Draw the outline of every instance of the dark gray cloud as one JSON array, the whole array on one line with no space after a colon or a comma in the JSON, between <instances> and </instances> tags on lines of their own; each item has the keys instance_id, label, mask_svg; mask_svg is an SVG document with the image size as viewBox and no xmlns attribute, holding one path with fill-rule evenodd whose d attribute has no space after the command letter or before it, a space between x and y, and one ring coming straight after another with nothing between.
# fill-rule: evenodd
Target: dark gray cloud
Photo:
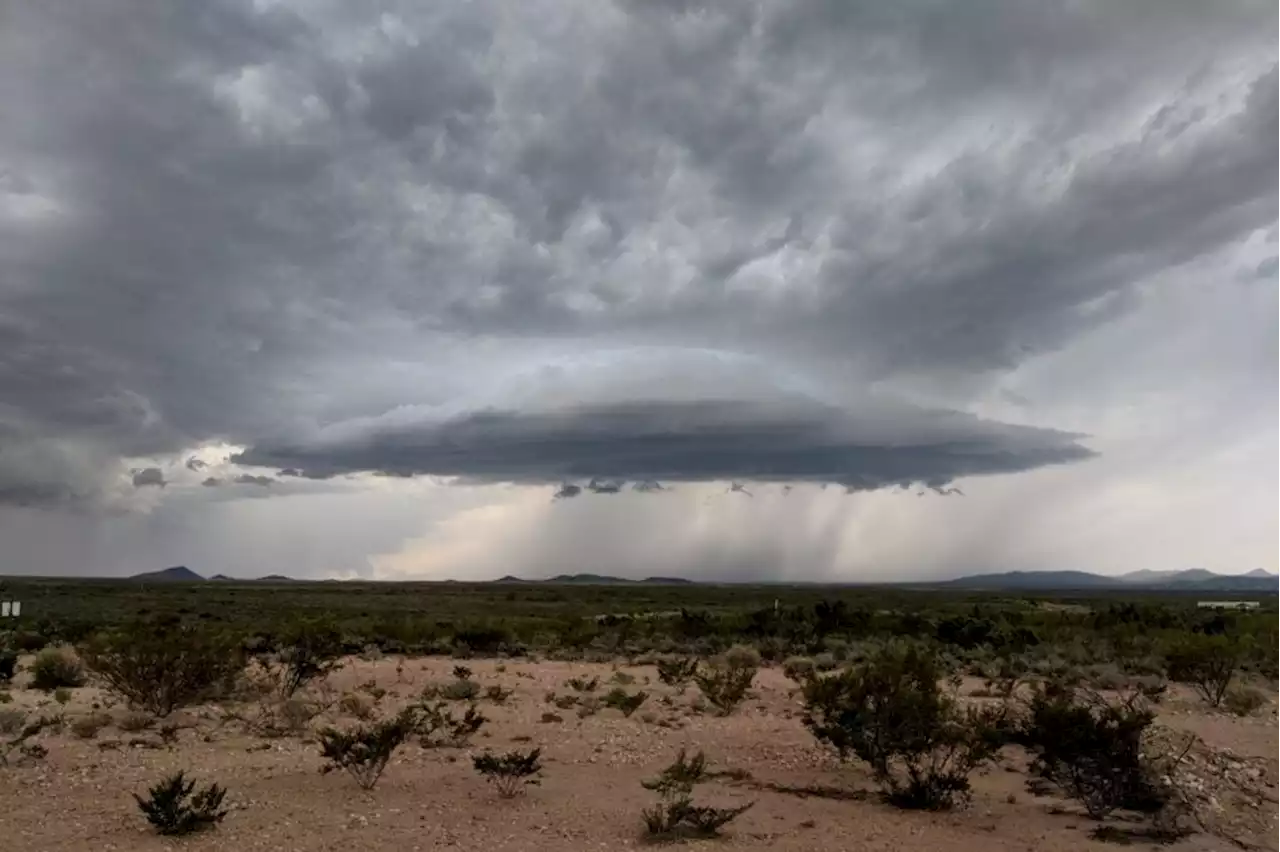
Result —
<instances>
[{"instance_id":1,"label":"dark gray cloud","mask_svg":"<svg viewBox=\"0 0 1280 852\"><path fill-rule=\"evenodd\" d=\"M587 479L585 490L596 494L618 493L624 482L653 480L674 482L727 480L828 482L857 491L917 483L940 487L959 477L1014 472L1085 459L1092 455L1072 434L994 423L960 413L891 408L857 414L795 399L779 404L736 402L639 402L542 414L488 411L441 421L375 426L339 439L321 437L311 445L257 446L232 459L240 465L307 468L313 464L332 472L377 471L400 475L427 474L542 484ZM562 488L560 497L577 495Z\"/></svg>"},{"instance_id":2,"label":"dark gray cloud","mask_svg":"<svg viewBox=\"0 0 1280 852\"><path fill-rule=\"evenodd\" d=\"M654 490L648 482L800 480L864 489L915 482L939 489L970 475L1025 471L1089 456L1065 430L1100 436L1088 446L1106 455L1115 410L1136 411L1168 391L1242 411L1237 401L1274 399L1277 92L1276 4L1077 0L661 2L412 4L218 0L164 10L133 0L11 4L0 32L0 100L16 118L0 125L0 505L35 506L166 500L187 487L213 501L255 489L200 490L198 481L273 478L211 461L235 451L289 481L256 491L264 505L351 471L560 484L600 494ZM1132 316L1156 316L1187 269L1202 277L1201 300L1230 281L1202 367L1144 367L1174 329L1155 324L1092 373L1140 376L1103 402L1075 395L1090 377L1056 375L1015 395L1011 386ZM948 411L861 407L872 390ZM134 470L159 469L166 489L130 489ZM749 365L735 372L690 362L689 350ZM780 410L780 392L806 401ZM1206 443L1226 427L1201 425ZM1186 332L1199 314L1179 309Z\"/></svg>"},{"instance_id":3,"label":"dark gray cloud","mask_svg":"<svg viewBox=\"0 0 1280 852\"><path fill-rule=\"evenodd\" d=\"M159 468L153 467L139 469L134 471L132 477L132 484L136 487L154 486L163 487L167 485L163 471Z\"/></svg>"}]
</instances>

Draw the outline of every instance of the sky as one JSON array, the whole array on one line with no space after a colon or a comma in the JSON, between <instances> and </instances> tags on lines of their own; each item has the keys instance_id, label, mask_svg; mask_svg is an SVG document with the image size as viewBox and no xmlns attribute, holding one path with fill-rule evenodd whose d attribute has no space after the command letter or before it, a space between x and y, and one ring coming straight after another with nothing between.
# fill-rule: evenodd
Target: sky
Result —
<instances>
[{"instance_id":1,"label":"sky","mask_svg":"<svg viewBox=\"0 0 1280 852\"><path fill-rule=\"evenodd\" d=\"M721 580L924 580L1003 570L1276 569L1278 551L1277 4L1154 0L459 0L455 2L224 0L179 4L103 0L93 3L3 3L0 58L0 574L119 576L181 564L206 575L473 580L576 572Z\"/></svg>"}]
</instances>

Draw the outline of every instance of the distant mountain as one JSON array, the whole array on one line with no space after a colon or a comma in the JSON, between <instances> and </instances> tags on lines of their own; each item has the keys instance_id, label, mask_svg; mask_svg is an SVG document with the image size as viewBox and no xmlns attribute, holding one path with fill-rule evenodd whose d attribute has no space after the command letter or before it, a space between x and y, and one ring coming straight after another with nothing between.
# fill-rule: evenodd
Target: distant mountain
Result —
<instances>
[{"instance_id":1,"label":"distant mountain","mask_svg":"<svg viewBox=\"0 0 1280 852\"><path fill-rule=\"evenodd\" d=\"M1125 584L1117 578L1104 576L1081 571L1052 571L1038 572L1015 571L1003 573L978 575L963 577L942 584L951 588L974 589L1089 589L1121 587Z\"/></svg>"},{"instance_id":2,"label":"distant mountain","mask_svg":"<svg viewBox=\"0 0 1280 852\"><path fill-rule=\"evenodd\" d=\"M133 575L130 579L142 581L182 582L201 581L205 580L202 576L184 566L176 566L165 569Z\"/></svg>"},{"instance_id":3,"label":"distant mountain","mask_svg":"<svg viewBox=\"0 0 1280 852\"><path fill-rule=\"evenodd\" d=\"M587 574L563 574L540 580L529 580L511 575L506 575L492 582L499 583L527 583L534 582L552 584L582 584L586 585L639 584L668 585L692 584L696 581L681 578L669 577L649 577L642 580L635 580L607 575Z\"/></svg>"},{"instance_id":4,"label":"distant mountain","mask_svg":"<svg viewBox=\"0 0 1280 852\"><path fill-rule=\"evenodd\" d=\"M276 574L270 574L257 579L260 581L275 582L293 582L293 578L284 575Z\"/></svg>"},{"instance_id":5,"label":"distant mountain","mask_svg":"<svg viewBox=\"0 0 1280 852\"><path fill-rule=\"evenodd\" d=\"M1183 570L1157 570L1144 569L1120 575L1116 578L1123 582L1139 584L1185 582L1197 582L1211 580L1219 575L1205 569L1194 568Z\"/></svg>"},{"instance_id":6,"label":"distant mountain","mask_svg":"<svg viewBox=\"0 0 1280 852\"><path fill-rule=\"evenodd\" d=\"M942 584L948 588L1007 590L1065 590L1140 589L1172 591L1277 592L1279 577L1258 569L1245 575L1220 575L1202 568L1174 571L1154 571L1145 569L1114 577L1080 571L1012 572L962 577Z\"/></svg>"},{"instance_id":7,"label":"distant mountain","mask_svg":"<svg viewBox=\"0 0 1280 852\"><path fill-rule=\"evenodd\" d=\"M221 574L216 574L209 578L212 581L234 581L234 578Z\"/></svg>"},{"instance_id":8,"label":"distant mountain","mask_svg":"<svg viewBox=\"0 0 1280 852\"><path fill-rule=\"evenodd\" d=\"M541 582L555 584L624 584L633 583L634 581L606 575L586 574L567 574L551 577Z\"/></svg>"}]
</instances>

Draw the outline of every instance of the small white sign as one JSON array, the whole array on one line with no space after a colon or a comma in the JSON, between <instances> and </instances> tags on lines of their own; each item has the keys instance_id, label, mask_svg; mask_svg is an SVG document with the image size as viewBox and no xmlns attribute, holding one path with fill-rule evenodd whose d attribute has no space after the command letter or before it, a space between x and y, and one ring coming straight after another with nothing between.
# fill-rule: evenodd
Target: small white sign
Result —
<instances>
[{"instance_id":1,"label":"small white sign","mask_svg":"<svg viewBox=\"0 0 1280 852\"><path fill-rule=\"evenodd\" d=\"M2 601L0 604L0 617L9 617L11 613L11 603L8 601Z\"/></svg>"},{"instance_id":2,"label":"small white sign","mask_svg":"<svg viewBox=\"0 0 1280 852\"><path fill-rule=\"evenodd\" d=\"M11 610L10 615L13 617L18 617L21 612L21 601L12 601L11 604Z\"/></svg>"}]
</instances>

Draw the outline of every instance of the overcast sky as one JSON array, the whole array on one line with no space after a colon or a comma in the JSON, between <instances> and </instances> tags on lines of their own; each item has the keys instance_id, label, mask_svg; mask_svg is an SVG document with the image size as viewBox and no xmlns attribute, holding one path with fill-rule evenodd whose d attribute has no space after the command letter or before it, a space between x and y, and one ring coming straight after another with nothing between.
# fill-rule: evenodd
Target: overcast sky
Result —
<instances>
[{"instance_id":1,"label":"overcast sky","mask_svg":"<svg viewBox=\"0 0 1280 852\"><path fill-rule=\"evenodd\" d=\"M1003 570L1253 569L1277 567L1277 4L1138 0L465 0L452 1L214 0L176 4L100 0L91 3L7 2L0 14L0 573L123 575L182 563L206 575L461 579L583 571L719 579L914 579Z\"/></svg>"}]
</instances>

